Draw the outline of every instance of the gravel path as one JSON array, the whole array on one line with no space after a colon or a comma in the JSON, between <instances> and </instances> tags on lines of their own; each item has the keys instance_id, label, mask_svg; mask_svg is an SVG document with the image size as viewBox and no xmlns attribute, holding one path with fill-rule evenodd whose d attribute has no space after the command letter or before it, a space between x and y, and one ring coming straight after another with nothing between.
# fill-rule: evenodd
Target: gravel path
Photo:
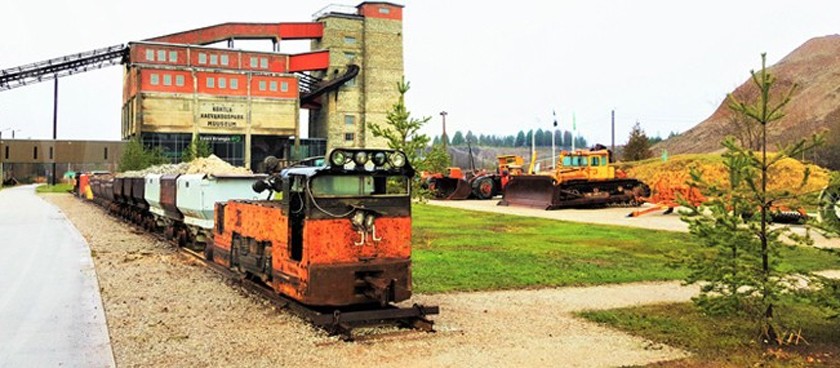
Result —
<instances>
[{"instance_id":1,"label":"gravel path","mask_svg":"<svg viewBox=\"0 0 840 368\"><path fill-rule=\"evenodd\" d=\"M328 336L288 313L276 310L266 302L243 291L188 257L176 253L171 247L114 220L97 207L67 195L50 195L45 198L60 207L89 242L96 267L117 365L122 367L227 366L325 366L329 367L374 366L424 367L433 366L533 366L600 367L638 365L684 357L686 352L653 343L574 318L571 312L586 309L605 309L642 304L686 301L698 292L696 288L680 286L677 282L631 284L595 287L420 295L414 301L441 306L441 315L434 317L438 332L434 334L386 329L361 331L369 335L360 342L345 343Z\"/></svg>"}]
</instances>

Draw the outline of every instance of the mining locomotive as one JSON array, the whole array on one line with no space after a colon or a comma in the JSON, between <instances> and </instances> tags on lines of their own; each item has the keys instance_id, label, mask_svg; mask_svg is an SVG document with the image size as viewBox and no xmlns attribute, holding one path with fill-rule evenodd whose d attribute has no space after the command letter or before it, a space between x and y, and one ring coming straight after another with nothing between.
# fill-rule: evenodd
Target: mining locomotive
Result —
<instances>
[{"instance_id":1,"label":"mining locomotive","mask_svg":"<svg viewBox=\"0 0 840 368\"><path fill-rule=\"evenodd\" d=\"M140 178L130 178L101 173L81 176L77 194L92 200L112 213L151 232L160 234L184 249L263 287L290 302L299 304L305 317L317 325L346 334L354 327L373 324L391 323L431 330L433 322L424 317L439 313L436 306L398 307L394 304L410 299L412 292L411 267L411 215L410 182L415 173L404 153L393 149L334 149L324 164L319 166L298 165L281 169L277 167L277 160L267 159L268 175L148 174Z\"/></svg>"}]
</instances>

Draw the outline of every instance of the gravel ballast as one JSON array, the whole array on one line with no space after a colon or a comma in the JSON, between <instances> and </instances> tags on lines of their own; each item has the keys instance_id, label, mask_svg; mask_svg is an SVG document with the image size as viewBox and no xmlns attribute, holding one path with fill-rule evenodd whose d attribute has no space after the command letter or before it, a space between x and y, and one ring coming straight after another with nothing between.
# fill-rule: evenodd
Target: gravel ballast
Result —
<instances>
[{"instance_id":1,"label":"gravel ballast","mask_svg":"<svg viewBox=\"0 0 840 368\"><path fill-rule=\"evenodd\" d=\"M179 253L169 245L116 220L94 205L68 195L46 195L46 199L58 206L86 238L92 250L117 365L123 367L237 366L250 367L273 366L388 366L411 367L446 366L534 366L601 367L645 364L684 357L687 353L670 347L656 344L573 317L572 312L587 309L605 309L644 304L688 301L698 289L670 282L572 288L418 295L411 302L441 306L441 314L435 317L437 333L384 329L363 331L360 341L348 343L327 335L286 311L278 310L265 300L246 292L190 257Z\"/></svg>"}]
</instances>

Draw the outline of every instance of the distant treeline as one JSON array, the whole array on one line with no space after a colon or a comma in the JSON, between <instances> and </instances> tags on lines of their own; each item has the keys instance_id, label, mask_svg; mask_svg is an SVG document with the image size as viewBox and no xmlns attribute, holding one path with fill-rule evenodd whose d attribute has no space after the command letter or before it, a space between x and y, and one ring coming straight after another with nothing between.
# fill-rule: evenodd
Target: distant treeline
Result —
<instances>
[{"instance_id":1,"label":"distant treeline","mask_svg":"<svg viewBox=\"0 0 840 368\"><path fill-rule=\"evenodd\" d=\"M446 141L447 145L456 146L466 146L468 141L473 145L491 147L530 147L533 137L535 145L541 147L550 147L552 144L552 131L539 129L535 131L530 130L526 132L521 130L515 135L500 136L480 134L477 136L469 130L465 135L460 131L456 131L450 141L448 134L443 136ZM572 146L573 138L573 133L569 131L553 130L554 141L556 147L568 147ZM587 140L581 136L576 136L574 139L574 147L587 147ZM441 136L435 136L433 140L433 144L442 144Z\"/></svg>"}]
</instances>

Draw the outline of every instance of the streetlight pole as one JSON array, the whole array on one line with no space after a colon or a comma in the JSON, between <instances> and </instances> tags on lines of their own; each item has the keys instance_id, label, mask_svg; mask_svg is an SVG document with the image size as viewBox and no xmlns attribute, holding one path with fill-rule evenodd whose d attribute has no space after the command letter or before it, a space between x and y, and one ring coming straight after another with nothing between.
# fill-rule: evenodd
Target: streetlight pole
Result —
<instances>
[{"instance_id":1,"label":"streetlight pole","mask_svg":"<svg viewBox=\"0 0 840 368\"><path fill-rule=\"evenodd\" d=\"M446 150L446 143L447 139L446 132L446 116L449 114L445 111L441 111L440 114L442 117L442 135L441 139L443 146L444 150Z\"/></svg>"},{"instance_id":2,"label":"streetlight pole","mask_svg":"<svg viewBox=\"0 0 840 368\"><path fill-rule=\"evenodd\" d=\"M58 76L54 80L54 95L53 118L53 154L51 158L52 162L51 185L56 185L56 162L55 158L56 152L55 148L57 136L57 124L58 102Z\"/></svg>"}]
</instances>

